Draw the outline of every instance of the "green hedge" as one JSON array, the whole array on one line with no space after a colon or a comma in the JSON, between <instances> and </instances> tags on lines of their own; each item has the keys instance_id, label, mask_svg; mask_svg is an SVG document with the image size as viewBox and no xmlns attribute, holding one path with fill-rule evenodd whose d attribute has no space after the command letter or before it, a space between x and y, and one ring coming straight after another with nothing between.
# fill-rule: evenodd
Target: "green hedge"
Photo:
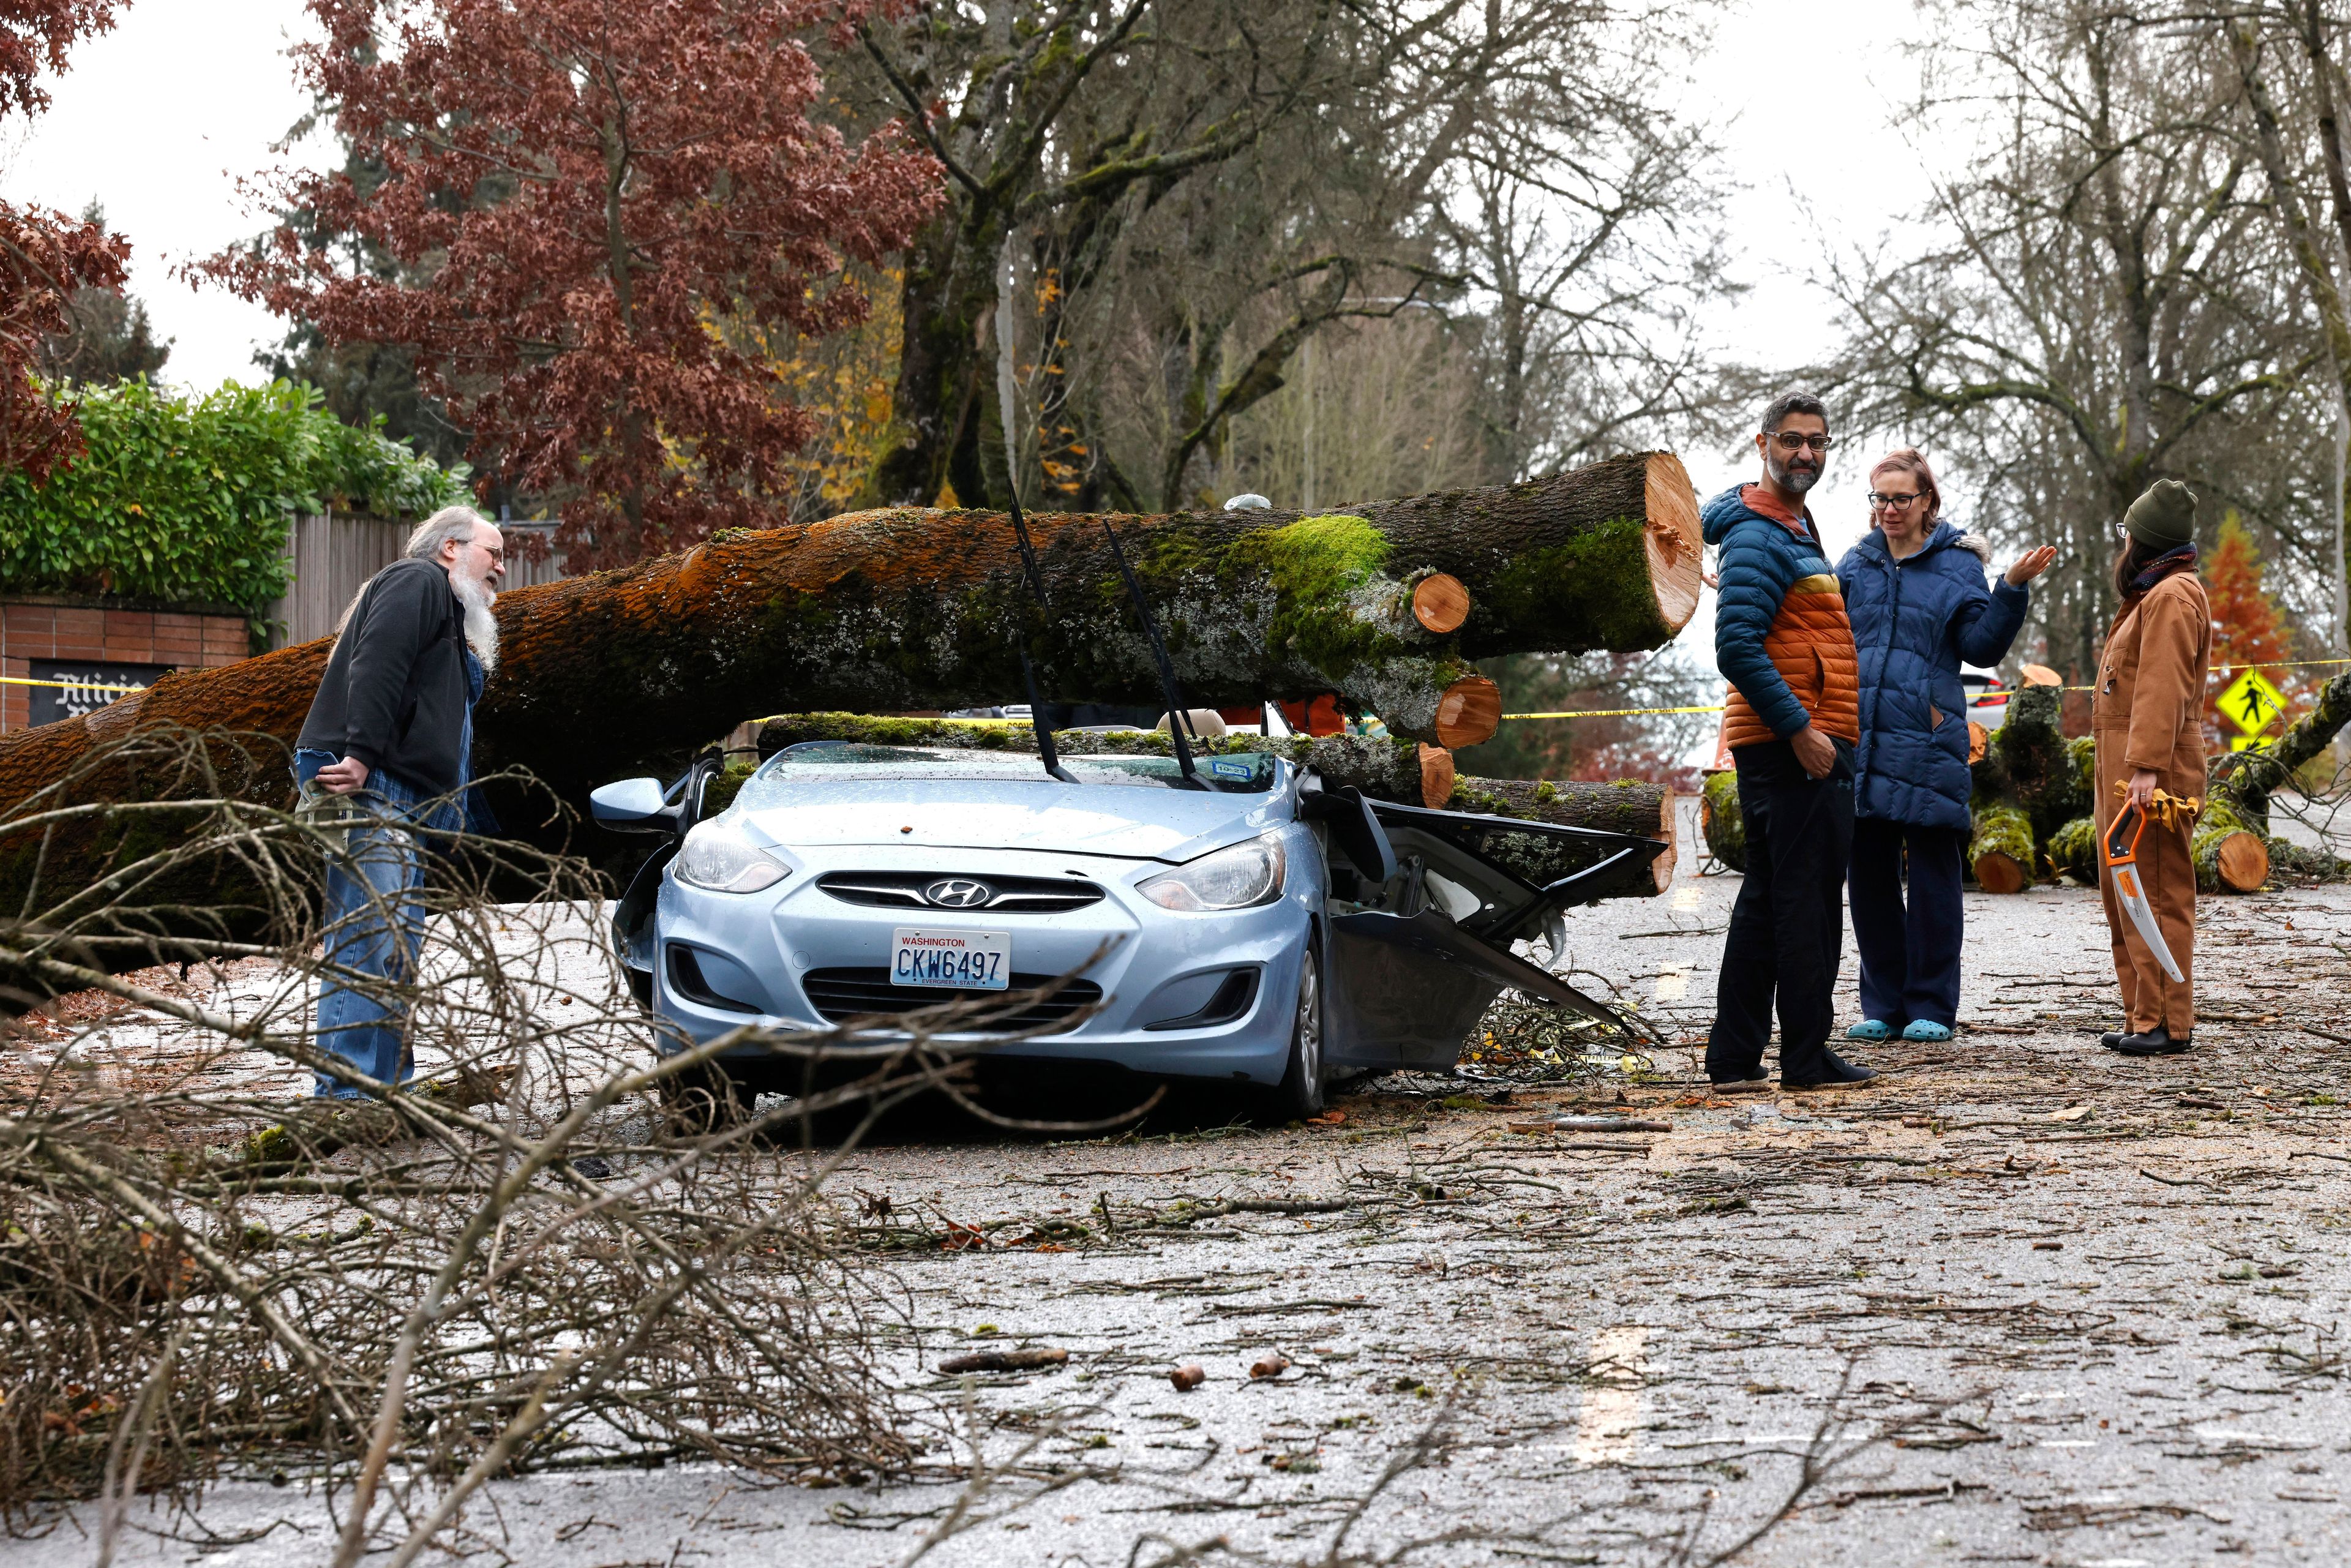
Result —
<instances>
[{"instance_id":1,"label":"green hedge","mask_svg":"<svg viewBox=\"0 0 2351 1568\"><path fill-rule=\"evenodd\" d=\"M287 590L285 547L292 515L332 507L391 516L416 516L470 497L464 467L448 472L374 430L346 426L323 410L317 391L281 381L259 388L230 384L201 396L182 394L141 380L80 391L77 399L87 454L37 489L19 473L0 474L0 591L93 593L175 602L234 606L256 614Z\"/></svg>"}]
</instances>

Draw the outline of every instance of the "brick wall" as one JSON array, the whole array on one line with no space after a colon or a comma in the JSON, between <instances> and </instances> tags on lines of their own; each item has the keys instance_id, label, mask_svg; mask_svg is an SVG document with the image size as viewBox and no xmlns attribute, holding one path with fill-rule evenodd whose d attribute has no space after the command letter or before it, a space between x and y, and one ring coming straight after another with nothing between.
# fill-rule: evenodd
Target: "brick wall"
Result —
<instances>
[{"instance_id":1,"label":"brick wall","mask_svg":"<svg viewBox=\"0 0 2351 1568\"><path fill-rule=\"evenodd\" d=\"M0 597L0 675L26 679L33 660L82 660L205 668L230 664L247 656L250 645L246 618L235 615L117 607L98 601L57 597ZM0 733L23 729L29 722L31 687L0 684Z\"/></svg>"}]
</instances>

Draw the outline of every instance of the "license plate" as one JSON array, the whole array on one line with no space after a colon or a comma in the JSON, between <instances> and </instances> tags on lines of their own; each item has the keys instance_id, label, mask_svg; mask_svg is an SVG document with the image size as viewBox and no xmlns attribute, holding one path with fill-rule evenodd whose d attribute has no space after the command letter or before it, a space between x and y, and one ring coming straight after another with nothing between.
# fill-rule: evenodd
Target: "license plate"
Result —
<instances>
[{"instance_id":1,"label":"license plate","mask_svg":"<svg viewBox=\"0 0 2351 1568\"><path fill-rule=\"evenodd\" d=\"M1007 990L1010 969L1010 940L1008 932L896 928L893 933L891 980L896 986L968 989Z\"/></svg>"}]
</instances>

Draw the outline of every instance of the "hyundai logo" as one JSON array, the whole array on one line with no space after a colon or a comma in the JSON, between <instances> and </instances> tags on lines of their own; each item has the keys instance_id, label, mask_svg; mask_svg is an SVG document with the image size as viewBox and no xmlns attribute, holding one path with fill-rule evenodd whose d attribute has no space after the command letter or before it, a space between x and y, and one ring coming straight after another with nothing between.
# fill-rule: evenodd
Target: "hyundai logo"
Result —
<instances>
[{"instance_id":1,"label":"hyundai logo","mask_svg":"<svg viewBox=\"0 0 2351 1568\"><path fill-rule=\"evenodd\" d=\"M993 890L982 883L966 879L946 879L930 884L924 889L924 898L932 905L949 908L973 908L987 904L993 897Z\"/></svg>"}]
</instances>

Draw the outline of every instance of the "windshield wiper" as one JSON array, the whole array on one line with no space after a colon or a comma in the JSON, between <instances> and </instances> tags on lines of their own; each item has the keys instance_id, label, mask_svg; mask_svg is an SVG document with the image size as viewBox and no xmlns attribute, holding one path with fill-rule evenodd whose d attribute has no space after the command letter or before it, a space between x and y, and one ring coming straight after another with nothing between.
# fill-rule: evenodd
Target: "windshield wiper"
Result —
<instances>
[{"instance_id":1,"label":"windshield wiper","mask_svg":"<svg viewBox=\"0 0 2351 1568\"><path fill-rule=\"evenodd\" d=\"M1023 630L1016 622L1014 634L1030 713L1032 728L1045 771L1059 781L1074 784L1079 782L1061 766L1050 723L1045 714ZM1048 613L1039 559L1029 534L1015 485L1011 489L1010 514L1023 566L1024 577L1036 607L1041 613Z\"/></svg>"},{"instance_id":2,"label":"windshield wiper","mask_svg":"<svg viewBox=\"0 0 2351 1568\"><path fill-rule=\"evenodd\" d=\"M1198 776L1186 735L1190 715L1183 701L1171 660L1140 581L1130 566L1114 529L1105 516L1102 522L1119 570L1154 654L1166 704L1172 747L1183 782L1195 789L1210 788Z\"/></svg>"}]
</instances>

